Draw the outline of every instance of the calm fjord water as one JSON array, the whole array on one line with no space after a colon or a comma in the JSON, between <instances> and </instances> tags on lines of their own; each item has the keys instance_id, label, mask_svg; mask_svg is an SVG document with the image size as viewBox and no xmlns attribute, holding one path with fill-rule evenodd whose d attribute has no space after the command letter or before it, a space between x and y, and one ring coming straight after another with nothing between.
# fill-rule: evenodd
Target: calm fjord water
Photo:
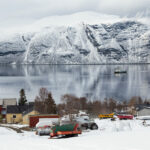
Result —
<instances>
[{"instance_id":1,"label":"calm fjord water","mask_svg":"<svg viewBox=\"0 0 150 150\"><path fill-rule=\"evenodd\" d=\"M56 102L60 102L60 97L64 94L73 94L77 96L86 96L90 99L95 100L102 100L105 98L113 98L119 100L126 100L133 96L140 96L143 98L150 98L150 65L0 65L0 98L19 98L19 90L24 87L28 100L33 101L38 92L41 87L45 87L52 92L54 98L55 98ZM114 73L115 69L126 70L128 74L124 74L116 75Z\"/></svg>"}]
</instances>

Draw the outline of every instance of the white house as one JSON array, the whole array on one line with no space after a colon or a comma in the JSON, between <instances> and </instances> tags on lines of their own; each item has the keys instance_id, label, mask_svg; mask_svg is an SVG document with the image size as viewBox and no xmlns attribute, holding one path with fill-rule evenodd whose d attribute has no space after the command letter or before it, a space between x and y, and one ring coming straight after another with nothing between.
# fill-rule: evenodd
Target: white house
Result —
<instances>
[{"instance_id":1,"label":"white house","mask_svg":"<svg viewBox=\"0 0 150 150\"><path fill-rule=\"evenodd\" d=\"M150 107L144 106L140 108L137 110L137 116L150 116Z\"/></svg>"},{"instance_id":2,"label":"white house","mask_svg":"<svg viewBox=\"0 0 150 150\"><path fill-rule=\"evenodd\" d=\"M17 99L15 98L8 98L6 99L0 99L0 104L3 108L7 108L8 105L17 105Z\"/></svg>"}]
</instances>

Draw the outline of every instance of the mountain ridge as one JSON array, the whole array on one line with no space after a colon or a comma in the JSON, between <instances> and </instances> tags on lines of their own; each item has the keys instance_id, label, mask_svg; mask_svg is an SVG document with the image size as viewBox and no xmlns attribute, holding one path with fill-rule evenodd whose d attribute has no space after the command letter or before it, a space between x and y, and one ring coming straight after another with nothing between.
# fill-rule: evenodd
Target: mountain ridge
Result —
<instances>
[{"instance_id":1,"label":"mountain ridge","mask_svg":"<svg viewBox=\"0 0 150 150\"><path fill-rule=\"evenodd\" d=\"M21 33L20 32L12 34L9 38L0 39L0 63L23 64L107 64L130 63L150 63L150 31L149 26L141 22L137 21L129 20L120 21L113 23L105 23L93 24L81 23L74 26L47 26L43 27L38 31L33 31Z\"/></svg>"}]
</instances>

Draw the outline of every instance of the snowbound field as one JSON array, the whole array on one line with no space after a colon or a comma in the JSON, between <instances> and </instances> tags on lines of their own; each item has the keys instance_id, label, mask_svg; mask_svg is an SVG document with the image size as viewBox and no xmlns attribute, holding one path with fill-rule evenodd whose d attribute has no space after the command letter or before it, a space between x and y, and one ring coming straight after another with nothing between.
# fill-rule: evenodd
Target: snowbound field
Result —
<instances>
[{"instance_id":1,"label":"snowbound field","mask_svg":"<svg viewBox=\"0 0 150 150\"><path fill-rule=\"evenodd\" d=\"M123 121L117 120L118 121L102 120L96 119L95 121L98 125L100 130L83 132L82 134L77 137L70 138L52 139L48 139L48 136L38 136L33 132L16 133L16 132L10 129L8 129L4 127L0 127L0 150L150 150L150 146L149 142L150 136L150 126L146 127L142 125L142 121L140 120L121 120Z\"/></svg>"}]
</instances>

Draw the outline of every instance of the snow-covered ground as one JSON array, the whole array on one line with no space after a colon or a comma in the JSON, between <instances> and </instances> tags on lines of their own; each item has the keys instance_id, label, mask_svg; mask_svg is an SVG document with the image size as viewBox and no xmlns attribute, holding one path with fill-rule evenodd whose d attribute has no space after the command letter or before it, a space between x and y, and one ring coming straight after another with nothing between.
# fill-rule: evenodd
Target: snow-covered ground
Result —
<instances>
[{"instance_id":1,"label":"snow-covered ground","mask_svg":"<svg viewBox=\"0 0 150 150\"><path fill-rule=\"evenodd\" d=\"M150 148L149 142L150 136L150 126L144 127L142 124L142 120L134 120L130 121L126 120L122 121L119 120L111 122L110 120L99 120L97 119L95 120L99 127L99 130L95 131L90 131L82 133L79 137L68 138L58 139L48 139L48 136L41 136L43 137L38 136L33 132L27 132L21 133L19 134L12 130L2 127L0 127L0 150L149 150Z\"/></svg>"}]
</instances>

